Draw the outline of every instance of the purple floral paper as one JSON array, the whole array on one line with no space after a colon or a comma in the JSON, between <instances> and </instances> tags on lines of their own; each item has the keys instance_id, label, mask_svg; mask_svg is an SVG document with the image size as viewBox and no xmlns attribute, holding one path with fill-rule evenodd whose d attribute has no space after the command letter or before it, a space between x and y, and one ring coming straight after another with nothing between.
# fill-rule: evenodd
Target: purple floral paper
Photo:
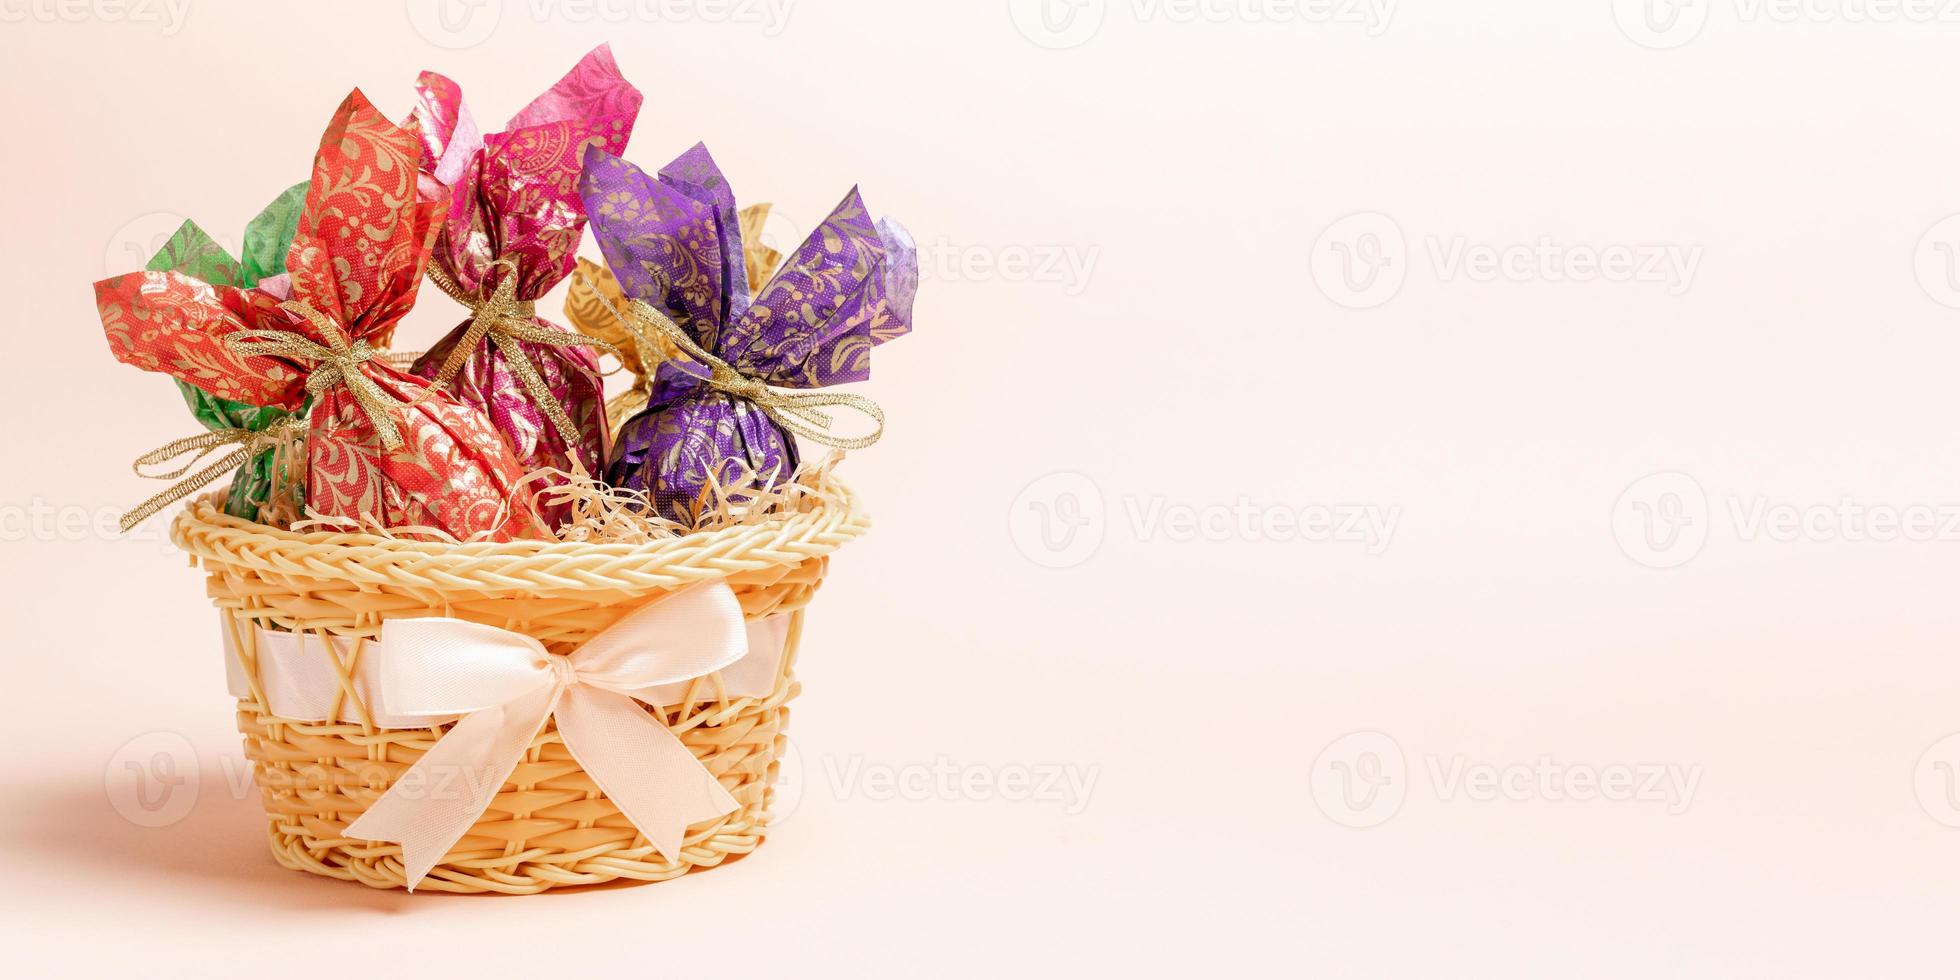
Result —
<instances>
[{"instance_id":1,"label":"purple floral paper","mask_svg":"<svg viewBox=\"0 0 1960 980\"><path fill-rule=\"evenodd\" d=\"M597 146L587 149L581 190L598 244L624 293L665 311L704 348L748 376L778 387L813 388L869 379L871 348L909 330L917 277L916 254L909 235L892 219L873 223L855 187L752 298L748 296L734 195L704 146L696 145L653 176ZM746 473L785 478L797 465L794 439L751 403L707 387L701 365L671 361L659 365L648 409L622 425L606 479L614 485L649 492L662 515L689 523L698 517L714 479L738 491Z\"/></svg>"}]
</instances>

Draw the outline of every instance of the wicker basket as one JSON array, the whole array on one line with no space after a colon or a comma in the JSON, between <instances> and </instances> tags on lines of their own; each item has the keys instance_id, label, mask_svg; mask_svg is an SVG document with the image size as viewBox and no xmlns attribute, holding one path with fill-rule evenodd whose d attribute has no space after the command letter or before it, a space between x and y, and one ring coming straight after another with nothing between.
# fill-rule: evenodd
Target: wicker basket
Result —
<instances>
[{"instance_id":1,"label":"wicker basket","mask_svg":"<svg viewBox=\"0 0 1960 980\"><path fill-rule=\"evenodd\" d=\"M765 523L700 532L654 545L590 545L535 541L449 545L356 534L286 532L225 516L212 496L193 501L172 525L172 540L201 563L253 694L239 701L237 721L267 815L272 853L285 867L388 889L405 885L399 846L348 838L345 828L450 727L379 728L350 679L352 664L335 661L342 691L361 723L295 721L272 714L258 678L251 638L260 626L320 636L372 639L389 617L446 614L533 635L555 653L569 650L659 593L719 577L733 586L747 619L788 614L787 644L769 696L729 698L713 674L692 683L683 703L652 710L742 806L721 818L692 826L678 860L663 860L574 762L549 721L487 812L419 886L420 890L529 894L560 886L673 878L754 850L765 834L787 708L799 689L792 668L804 610L822 580L829 552L862 533L869 523L849 490L832 482L833 495Z\"/></svg>"}]
</instances>

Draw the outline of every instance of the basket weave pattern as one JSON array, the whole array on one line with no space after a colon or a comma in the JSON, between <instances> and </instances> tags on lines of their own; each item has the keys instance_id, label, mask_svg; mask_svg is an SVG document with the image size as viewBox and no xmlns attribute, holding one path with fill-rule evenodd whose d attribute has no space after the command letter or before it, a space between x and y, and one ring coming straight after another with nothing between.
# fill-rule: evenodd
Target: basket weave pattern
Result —
<instances>
[{"instance_id":1,"label":"basket weave pattern","mask_svg":"<svg viewBox=\"0 0 1960 980\"><path fill-rule=\"evenodd\" d=\"M749 620L785 613L791 617L781 666L768 697L728 698L714 674L693 681L682 703L650 711L671 729L741 806L738 810L691 828L676 860L663 859L573 760L549 721L487 811L418 887L425 890L522 894L620 879L666 880L753 850L764 837L789 700L800 690L792 670L805 608L822 582L829 553L867 529L868 521L847 489L833 483L834 498L764 523L701 532L652 545L591 545L533 541L452 545L353 534L284 532L225 516L211 496L193 502L172 526L172 539L206 569L208 593L224 617L254 695L239 702L237 721L264 805L273 855L285 867L385 888L405 886L399 846L348 838L344 830L450 727L395 729L376 727L351 678L368 645L356 642L343 663L328 642L306 647L334 659L342 699L361 723L297 721L270 712L256 668L254 626L371 641L387 618L443 614L532 635L554 653L566 653L660 593L717 577L728 580Z\"/></svg>"}]
</instances>

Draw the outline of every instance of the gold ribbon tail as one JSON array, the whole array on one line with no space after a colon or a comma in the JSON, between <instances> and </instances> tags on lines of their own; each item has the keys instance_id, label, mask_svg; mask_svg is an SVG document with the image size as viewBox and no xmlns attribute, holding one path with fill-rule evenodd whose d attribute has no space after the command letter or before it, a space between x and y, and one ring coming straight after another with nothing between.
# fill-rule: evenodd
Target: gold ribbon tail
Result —
<instances>
[{"instance_id":1,"label":"gold ribbon tail","mask_svg":"<svg viewBox=\"0 0 1960 980\"><path fill-rule=\"evenodd\" d=\"M150 479L180 481L147 499L122 516L119 522L120 531L126 532L166 507L191 495L297 431L300 420L290 416L261 431L238 428L216 430L173 441L140 456L131 465L137 475ZM178 468L167 473L147 473L144 469L193 453L192 457ZM204 466L186 478L182 476L214 452L227 445L237 447L214 462Z\"/></svg>"},{"instance_id":2,"label":"gold ribbon tail","mask_svg":"<svg viewBox=\"0 0 1960 980\"><path fill-rule=\"evenodd\" d=\"M789 392L764 388L762 397L750 399L771 413L785 429L823 445L848 450L867 448L880 440L886 420L881 408L869 398L855 394L836 392ZM831 406L844 407L860 412L874 421L875 428L865 436L843 437L828 431L832 421L830 415L817 409Z\"/></svg>"}]
</instances>

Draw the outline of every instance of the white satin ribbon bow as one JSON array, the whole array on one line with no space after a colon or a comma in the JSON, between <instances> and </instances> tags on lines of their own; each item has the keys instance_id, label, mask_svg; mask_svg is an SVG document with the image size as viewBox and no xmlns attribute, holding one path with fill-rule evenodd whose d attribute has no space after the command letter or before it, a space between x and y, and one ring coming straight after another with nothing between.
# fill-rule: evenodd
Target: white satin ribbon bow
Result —
<instances>
[{"instance_id":1,"label":"white satin ribbon bow","mask_svg":"<svg viewBox=\"0 0 1960 980\"><path fill-rule=\"evenodd\" d=\"M408 886L412 889L485 812L548 718L554 717L565 746L582 768L664 858L678 855L688 825L715 818L740 806L681 741L634 700L649 700L658 686L693 679L733 664L748 652L740 602L723 581L693 585L635 611L567 655L550 655L535 638L494 627L450 618L407 619L385 622L381 637L381 689L391 708L411 715L465 716L347 830L350 838L401 843Z\"/></svg>"}]
</instances>

